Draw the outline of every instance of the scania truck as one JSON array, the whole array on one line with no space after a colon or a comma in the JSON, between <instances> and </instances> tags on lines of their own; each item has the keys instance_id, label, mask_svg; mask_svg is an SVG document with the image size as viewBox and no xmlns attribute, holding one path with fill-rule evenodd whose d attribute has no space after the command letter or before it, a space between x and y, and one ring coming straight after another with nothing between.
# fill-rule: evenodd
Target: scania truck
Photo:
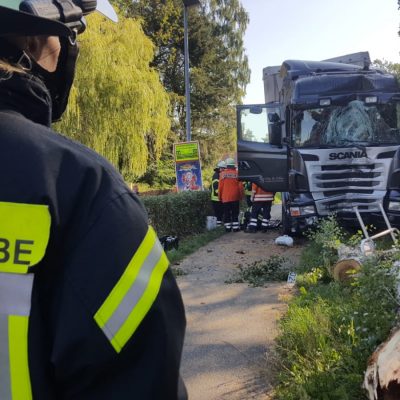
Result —
<instances>
[{"instance_id":1,"label":"scania truck","mask_svg":"<svg viewBox=\"0 0 400 400\"><path fill-rule=\"evenodd\" d=\"M400 88L395 76L378 69L371 68L368 52L362 52L323 61L286 60L280 67L265 67L263 72L265 104L237 105L238 165L240 179L254 182L268 191L282 192L282 221L285 234L300 234L320 218L335 213L343 223L358 226L356 211L360 214L365 222L377 226L383 221L381 211L382 205L393 227L400 227Z\"/></svg>"}]
</instances>

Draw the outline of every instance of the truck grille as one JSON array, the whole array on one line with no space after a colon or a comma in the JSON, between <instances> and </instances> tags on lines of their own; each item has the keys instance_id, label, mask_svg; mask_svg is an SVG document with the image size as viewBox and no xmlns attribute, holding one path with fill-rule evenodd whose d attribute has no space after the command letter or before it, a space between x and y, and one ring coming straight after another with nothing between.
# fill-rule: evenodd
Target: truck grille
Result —
<instances>
[{"instance_id":1,"label":"truck grille","mask_svg":"<svg viewBox=\"0 0 400 400\"><path fill-rule=\"evenodd\" d=\"M326 151L322 149L317 150L319 161L305 161L310 188L319 214L322 215L327 215L333 212L346 211L352 211L356 205L361 212L368 212L380 210L378 204L383 201L387 189L388 173L392 159L382 159L378 157L381 152L388 149L376 148L372 148L368 150L368 157L329 161L329 153L331 150Z\"/></svg>"}]
</instances>

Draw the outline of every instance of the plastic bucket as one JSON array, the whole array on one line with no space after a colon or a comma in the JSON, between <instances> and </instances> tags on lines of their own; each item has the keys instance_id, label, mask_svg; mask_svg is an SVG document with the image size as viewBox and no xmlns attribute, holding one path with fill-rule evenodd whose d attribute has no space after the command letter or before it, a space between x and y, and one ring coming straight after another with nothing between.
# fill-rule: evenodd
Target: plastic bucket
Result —
<instances>
[{"instance_id":1,"label":"plastic bucket","mask_svg":"<svg viewBox=\"0 0 400 400\"><path fill-rule=\"evenodd\" d=\"M214 216L207 216L206 219L206 229L208 230L212 230L216 228L217 226L217 218Z\"/></svg>"}]
</instances>

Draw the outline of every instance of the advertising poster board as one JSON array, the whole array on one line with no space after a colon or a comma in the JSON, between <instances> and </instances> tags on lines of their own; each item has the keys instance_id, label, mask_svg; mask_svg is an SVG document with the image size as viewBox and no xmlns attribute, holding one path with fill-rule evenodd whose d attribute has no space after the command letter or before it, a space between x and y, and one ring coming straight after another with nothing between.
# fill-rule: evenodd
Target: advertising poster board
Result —
<instances>
[{"instance_id":1,"label":"advertising poster board","mask_svg":"<svg viewBox=\"0 0 400 400\"><path fill-rule=\"evenodd\" d=\"M183 142L174 144L175 165L176 173L176 183L177 191L195 191L203 189L200 158L199 144L196 140L192 142Z\"/></svg>"}]
</instances>

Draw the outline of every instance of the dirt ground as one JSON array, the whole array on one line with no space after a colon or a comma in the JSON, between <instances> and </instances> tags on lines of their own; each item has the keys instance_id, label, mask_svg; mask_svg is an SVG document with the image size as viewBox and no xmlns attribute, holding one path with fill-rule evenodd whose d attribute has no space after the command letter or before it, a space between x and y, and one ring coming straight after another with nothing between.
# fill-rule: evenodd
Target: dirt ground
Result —
<instances>
[{"instance_id":1,"label":"dirt ground","mask_svg":"<svg viewBox=\"0 0 400 400\"><path fill-rule=\"evenodd\" d=\"M252 234L242 232L226 234L202 248L181 262L178 266L185 275L179 276L178 281L186 307L187 329L181 371L191 400L245 400L250 399L267 400L271 391L271 381L269 371L274 361L270 356L274 338L277 334L277 321L287 307L282 298L291 293L291 289L284 283L271 283L263 287L253 288L244 283L227 284L226 282L237 269L239 264L246 266L274 255L282 255L296 263L304 243L297 243L292 247L277 246L274 241L280 234L279 230L272 230L266 233L259 232Z\"/></svg>"}]
</instances>

